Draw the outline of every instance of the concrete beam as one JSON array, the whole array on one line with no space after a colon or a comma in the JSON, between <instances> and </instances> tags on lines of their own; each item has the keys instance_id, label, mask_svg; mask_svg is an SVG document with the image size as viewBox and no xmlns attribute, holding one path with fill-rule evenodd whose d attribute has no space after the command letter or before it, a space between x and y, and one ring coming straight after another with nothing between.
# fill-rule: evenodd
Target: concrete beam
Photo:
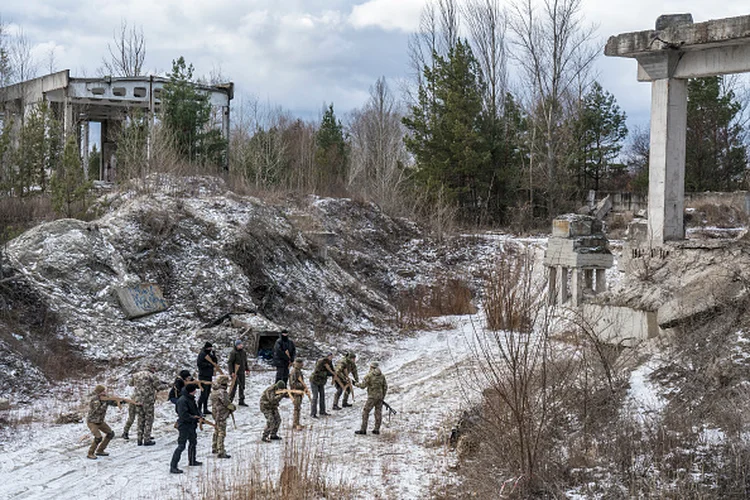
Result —
<instances>
[{"instance_id":1,"label":"concrete beam","mask_svg":"<svg viewBox=\"0 0 750 500\"><path fill-rule=\"evenodd\" d=\"M684 22L668 23L664 29L626 33L613 36L608 39L604 52L607 56L635 58L645 54L673 50L685 51L694 50L699 50L716 46L742 45L750 43L750 15L713 20L695 24L688 24Z\"/></svg>"},{"instance_id":2,"label":"concrete beam","mask_svg":"<svg viewBox=\"0 0 750 500\"><path fill-rule=\"evenodd\" d=\"M663 60L669 58L672 65L671 70L667 71L669 77L688 79L720 75L750 72L750 45L734 45L726 47L715 47L697 51L681 52L670 52L639 57L638 76L638 81L651 81L666 77L658 71L667 67Z\"/></svg>"}]
</instances>

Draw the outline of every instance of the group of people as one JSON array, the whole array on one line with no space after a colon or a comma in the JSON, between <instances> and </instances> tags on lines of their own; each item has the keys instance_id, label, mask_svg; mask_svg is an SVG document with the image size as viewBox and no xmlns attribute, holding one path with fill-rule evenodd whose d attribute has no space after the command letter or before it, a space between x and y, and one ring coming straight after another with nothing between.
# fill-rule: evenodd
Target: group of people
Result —
<instances>
[{"instance_id":1,"label":"group of people","mask_svg":"<svg viewBox=\"0 0 750 500\"><path fill-rule=\"evenodd\" d=\"M304 429L300 422L302 400L305 395L311 399L311 418L326 415L325 386L330 377L336 388L332 410L349 407L348 398L353 396L353 386L368 390L368 399L363 408L361 428L354 433L366 435L370 413L374 408L375 418L373 434L379 434L382 418L382 409L388 386L377 362L370 363L370 370L360 383L354 353L348 353L334 366L332 352L318 360L310 377L310 388L305 382L302 360L297 358L295 345L284 329L274 346L273 363L276 367L276 381L262 392L259 409L267 421L260 440L267 442L282 439L278 434L281 422L279 406L282 399L290 398L293 404L293 430ZM195 466L203 464L196 459L197 428L205 424L213 426L212 452L219 458L229 458L224 445L227 422L237 408L232 401L238 395L238 406L245 406L245 381L249 368L243 342L237 339L228 359L226 375L221 369L212 344L206 341L198 356L197 362L198 374L195 380L189 370L182 370L171 386L168 398L174 404L177 415L175 426L179 432L178 443L170 464L170 473L182 473L178 466L186 445L188 450L188 465ZM142 447L156 444L151 435L153 423L156 393L170 386L156 378L157 365L149 363L131 377L129 384L134 387L133 399L108 395L104 385L96 385L90 399L87 424L95 438L86 456L91 459L109 455L105 449L115 434L104 420L108 407L128 403L129 415L122 436L128 440L130 429L137 418L137 444ZM195 394L200 388L200 398L196 401ZM213 416L213 423L206 419L207 414Z\"/></svg>"}]
</instances>

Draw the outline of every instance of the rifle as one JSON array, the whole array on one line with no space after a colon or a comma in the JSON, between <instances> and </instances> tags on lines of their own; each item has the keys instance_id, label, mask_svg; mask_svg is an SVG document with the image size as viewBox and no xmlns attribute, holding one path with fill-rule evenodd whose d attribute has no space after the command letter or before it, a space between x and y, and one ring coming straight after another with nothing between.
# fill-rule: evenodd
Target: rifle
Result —
<instances>
[{"instance_id":1,"label":"rifle","mask_svg":"<svg viewBox=\"0 0 750 500\"><path fill-rule=\"evenodd\" d=\"M235 418L233 410L232 412L230 412L231 417L233 422L234 429L237 430L237 428Z\"/></svg>"},{"instance_id":2,"label":"rifle","mask_svg":"<svg viewBox=\"0 0 750 500\"><path fill-rule=\"evenodd\" d=\"M233 394L234 389L236 384L238 371L240 366L239 364L236 364L234 369L232 382L230 386L229 393L229 394Z\"/></svg>"},{"instance_id":3,"label":"rifle","mask_svg":"<svg viewBox=\"0 0 750 500\"><path fill-rule=\"evenodd\" d=\"M99 397L100 401L112 401L116 402L118 409L120 409L123 402L130 404L133 404L137 406L142 406L142 404L130 399L114 396L106 396L104 397Z\"/></svg>"},{"instance_id":4,"label":"rifle","mask_svg":"<svg viewBox=\"0 0 750 500\"><path fill-rule=\"evenodd\" d=\"M301 378L297 378L297 382L301 383L302 384L304 388L303 390L305 395L307 395L308 398L311 402L311 395L310 391L308 387L305 383Z\"/></svg>"},{"instance_id":5,"label":"rifle","mask_svg":"<svg viewBox=\"0 0 750 500\"><path fill-rule=\"evenodd\" d=\"M282 389L284 390L276 390L276 395L286 394L287 396L291 398L295 395L304 395L305 393L304 391L300 390L286 389Z\"/></svg>"},{"instance_id":6,"label":"rifle","mask_svg":"<svg viewBox=\"0 0 750 500\"><path fill-rule=\"evenodd\" d=\"M199 421L199 425L201 432L203 429L203 425L204 423L213 427L216 427L215 423L212 422L208 420L203 417L199 417L198 419Z\"/></svg>"},{"instance_id":7,"label":"rifle","mask_svg":"<svg viewBox=\"0 0 750 500\"><path fill-rule=\"evenodd\" d=\"M348 389L352 399L352 402L355 402L352 380L347 377L348 384L346 388L344 390L346 394L346 390Z\"/></svg>"}]
</instances>

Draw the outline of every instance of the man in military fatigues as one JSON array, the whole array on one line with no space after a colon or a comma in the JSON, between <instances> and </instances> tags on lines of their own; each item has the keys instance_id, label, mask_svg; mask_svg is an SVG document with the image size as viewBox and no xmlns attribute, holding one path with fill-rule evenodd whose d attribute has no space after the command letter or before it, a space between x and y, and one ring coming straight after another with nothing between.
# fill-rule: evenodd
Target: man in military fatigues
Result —
<instances>
[{"instance_id":1,"label":"man in military fatigues","mask_svg":"<svg viewBox=\"0 0 750 500\"><path fill-rule=\"evenodd\" d=\"M297 359L293 362L293 367L290 373L290 389L302 391L307 393L308 389L304 381L304 376L302 372L303 360ZM303 396L302 394L292 394L293 408L293 430L300 430L304 428L300 423L301 404Z\"/></svg>"},{"instance_id":2,"label":"man in military fatigues","mask_svg":"<svg viewBox=\"0 0 750 500\"><path fill-rule=\"evenodd\" d=\"M211 405L215 424L212 445L212 452L218 454L218 458L230 458L225 449L224 442L226 435L227 420L231 414L236 408L231 402L227 389L229 378L225 375L220 375L216 381L216 386L212 392L211 397Z\"/></svg>"},{"instance_id":3,"label":"man in military fatigues","mask_svg":"<svg viewBox=\"0 0 750 500\"><path fill-rule=\"evenodd\" d=\"M344 357L337 365L336 370L336 377L333 379L337 389L334 398L334 403L332 408L335 410L340 410L344 407L349 407L353 405L348 403L348 398L352 390L350 383L349 374L351 374L354 380L354 384L359 382L356 364L356 355L353 353L347 353ZM343 403L341 407L337 404L343 392Z\"/></svg>"},{"instance_id":4,"label":"man in military fatigues","mask_svg":"<svg viewBox=\"0 0 750 500\"><path fill-rule=\"evenodd\" d=\"M312 394L311 413L311 417L317 418L318 403L321 415L327 415L325 405L325 386L328 377L335 374L332 361L333 353L328 353L325 357L318 360L310 379Z\"/></svg>"},{"instance_id":5,"label":"man in military fatigues","mask_svg":"<svg viewBox=\"0 0 750 500\"><path fill-rule=\"evenodd\" d=\"M168 386L158 380L155 374L156 368L155 364L146 364L147 368L134 374L129 384L135 388L134 395L135 402L139 403L137 415L137 445L151 446L155 444L151 437L154 415L154 407L157 390L166 389Z\"/></svg>"},{"instance_id":6,"label":"man in military fatigues","mask_svg":"<svg viewBox=\"0 0 750 500\"><path fill-rule=\"evenodd\" d=\"M378 436L382 420L382 412L383 402L387 392L387 383L385 378L381 371L377 362L374 361L370 363L370 370L364 378L362 383L356 385L363 389L367 389L368 394L368 398L363 409L362 418L362 422L360 430L355 431L356 434L366 435L370 411L375 408L374 427L372 433Z\"/></svg>"},{"instance_id":7,"label":"man in military fatigues","mask_svg":"<svg viewBox=\"0 0 750 500\"><path fill-rule=\"evenodd\" d=\"M234 401L235 394L239 389L239 406L247 406L245 403L245 376L248 371L247 353L244 349L244 345L242 340L236 340L234 348L230 354L228 360L228 373L231 377L235 377L229 397L230 401Z\"/></svg>"},{"instance_id":8,"label":"man in military fatigues","mask_svg":"<svg viewBox=\"0 0 750 500\"><path fill-rule=\"evenodd\" d=\"M137 409L137 405L133 404L128 404L128 418L125 425L123 429L122 438L129 441L129 431L133 424L136 418L138 410Z\"/></svg>"},{"instance_id":9,"label":"man in military fatigues","mask_svg":"<svg viewBox=\"0 0 750 500\"><path fill-rule=\"evenodd\" d=\"M267 423L262 435L262 441L266 442L282 439L278 435L278 431L281 423L281 419L279 411L280 400L287 396L284 394L277 394L277 392L286 389L286 385L283 380L279 380L274 384L268 387L262 394L260 401L260 409L267 421Z\"/></svg>"},{"instance_id":10,"label":"man in military fatigues","mask_svg":"<svg viewBox=\"0 0 750 500\"><path fill-rule=\"evenodd\" d=\"M106 388L102 385L97 385L91 395L89 403L89 412L86 419L87 425L91 431L94 437L93 442L88 451L88 459L97 459L97 456L108 456L109 454L105 451L110 441L114 437L114 433L105 421L106 412L108 407L117 405L122 401L132 404L137 404L133 401L128 399L116 397L108 397L106 394Z\"/></svg>"}]
</instances>

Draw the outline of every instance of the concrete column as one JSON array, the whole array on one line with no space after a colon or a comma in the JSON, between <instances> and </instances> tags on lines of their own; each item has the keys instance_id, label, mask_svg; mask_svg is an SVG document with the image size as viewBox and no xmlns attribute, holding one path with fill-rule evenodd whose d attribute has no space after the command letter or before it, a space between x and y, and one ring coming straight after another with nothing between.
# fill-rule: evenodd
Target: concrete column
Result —
<instances>
[{"instance_id":1,"label":"concrete column","mask_svg":"<svg viewBox=\"0 0 750 500\"><path fill-rule=\"evenodd\" d=\"M652 98L649 177L648 226L650 241L657 245L669 240L679 240L684 238L683 216L684 204L684 180L687 111L687 80L670 78L652 81Z\"/></svg>"},{"instance_id":2,"label":"concrete column","mask_svg":"<svg viewBox=\"0 0 750 500\"><path fill-rule=\"evenodd\" d=\"M550 304L554 304L557 298L557 268L553 266L548 267L549 272L548 281L548 300Z\"/></svg>"},{"instance_id":3,"label":"concrete column","mask_svg":"<svg viewBox=\"0 0 750 500\"><path fill-rule=\"evenodd\" d=\"M66 96L64 99L62 104L63 108L62 110L63 114L63 126L64 134L66 138L74 131L74 120L73 105L71 101Z\"/></svg>"},{"instance_id":4,"label":"concrete column","mask_svg":"<svg viewBox=\"0 0 750 500\"><path fill-rule=\"evenodd\" d=\"M229 152L230 130L230 106L228 105L223 107L222 133L224 138L226 142L226 146L224 166L225 170L229 168Z\"/></svg>"},{"instance_id":5,"label":"concrete column","mask_svg":"<svg viewBox=\"0 0 750 500\"><path fill-rule=\"evenodd\" d=\"M581 269L576 268L572 268L571 273L571 294L572 304L575 308L582 304L583 295L582 278L581 273Z\"/></svg>"},{"instance_id":6,"label":"concrete column","mask_svg":"<svg viewBox=\"0 0 750 500\"><path fill-rule=\"evenodd\" d=\"M81 143L82 141L82 157L83 169L87 180L89 177L89 121L87 120L82 123Z\"/></svg>"},{"instance_id":7,"label":"concrete column","mask_svg":"<svg viewBox=\"0 0 750 500\"><path fill-rule=\"evenodd\" d=\"M606 275L606 269L596 269L596 293L602 293L607 290Z\"/></svg>"},{"instance_id":8,"label":"concrete column","mask_svg":"<svg viewBox=\"0 0 750 500\"><path fill-rule=\"evenodd\" d=\"M557 274L557 293L558 305L563 305L567 302L568 298L568 290L567 286L568 272L568 267L559 266Z\"/></svg>"},{"instance_id":9,"label":"concrete column","mask_svg":"<svg viewBox=\"0 0 750 500\"><path fill-rule=\"evenodd\" d=\"M594 270L592 269L585 269L584 271L583 269L585 288L588 289L593 290L594 288Z\"/></svg>"}]
</instances>

